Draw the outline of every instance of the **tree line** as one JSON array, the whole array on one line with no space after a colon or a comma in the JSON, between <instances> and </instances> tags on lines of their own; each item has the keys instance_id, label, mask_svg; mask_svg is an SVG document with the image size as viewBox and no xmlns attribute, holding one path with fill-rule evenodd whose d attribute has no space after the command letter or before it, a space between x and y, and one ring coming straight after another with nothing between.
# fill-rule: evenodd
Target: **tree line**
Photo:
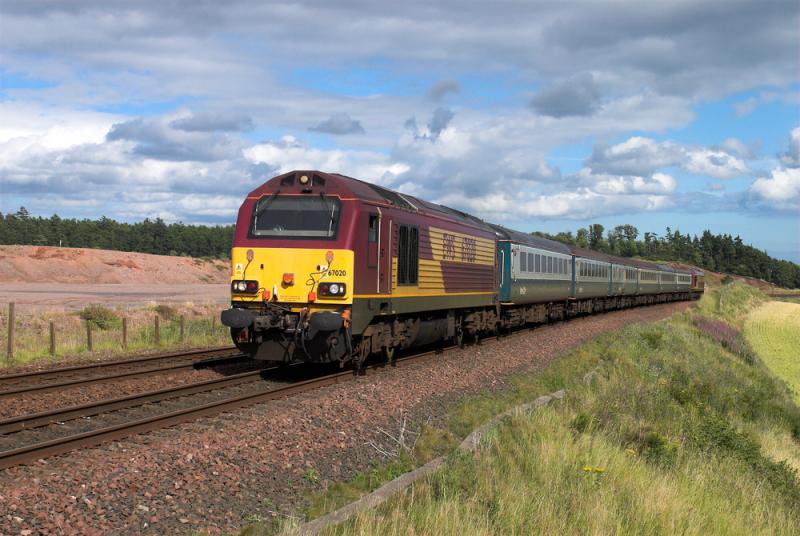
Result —
<instances>
[{"instance_id":1,"label":"tree line","mask_svg":"<svg viewBox=\"0 0 800 536\"><path fill-rule=\"evenodd\" d=\"M104 216L97 220L60 218L57 214L49 218L32 216L23 206L16 213L4 215L0 212L0 245L38 245L105 249L167 255L221 258L229 258L234 230L234 225L220 226L189 225L182 223L166 223L160 218L133 223L118 222Z\"/></svg>"},{"instance_id":2,"label":"tree line","mask_svg":"<svg viewBox=\"0 0 800 536\"><path fill-rule=\"evenodd\" d=\"M97 220L60 218L57 214L48 218L31 216L23 206L15 214L0 214L0 245L41 245L106 249L168 255L186 255L196 257L229 258L235 226L209 226L174 223L168 224L159 218L135 223L123 223L104 217ZM673 231L668 227L664 236L646 231L640 240L638 229L631 225L619 225L606 232L603 225L594 224L575 232L563 232L553 235L539 232L533 233L570 245L574 245L624 257L637 257L650 260L685 262L705 269L762 279L783 287L800 288L800 266L789 261L772 258L765 252L745 244L739 236L713 234L707 229L700 237Z\"/></svg>"},{"instance_id":3,"label":"tree line","mask_svg":"<svg viewBox=\"0 0 800 536\"><path fill-rule=\"evenodd\" d=\"M545 233L534 233L569 245L573 245L623 257L636 257L649 260L685 262L708 270L758 278L786 288L800 288L800 265L786 260L772 258L766 252L744 243L740 237L726 234L713 234L706 229L701 236L685 234L667 227L664 236L646 231L640 240L638 229L632 225L619 225L606 232L603 225L593 224L586 228L578 229L576 233L563 232L553 235Z\"/></svg>"}]
</instances>

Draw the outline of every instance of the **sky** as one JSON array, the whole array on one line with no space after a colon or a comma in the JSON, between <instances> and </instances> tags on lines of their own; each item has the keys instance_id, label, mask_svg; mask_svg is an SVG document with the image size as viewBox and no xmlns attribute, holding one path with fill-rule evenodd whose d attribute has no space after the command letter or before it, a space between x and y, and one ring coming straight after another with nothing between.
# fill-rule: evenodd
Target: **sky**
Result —
<instances>
[{"instance_id":1,"label":"sky","mask_svg":"<svg viewBox=\"0 0 800 536\"><path fill-rule=\"evenodd\" d=\"M735 235L776 257L800 261L800 4L790 1L701 0L658 2L626 1L407 1L395 3L360 1L108 1L0 0L0 213L16 212L21 205L36 215L138 221L147 218L208 224L231 224L245 194L275 175L299 168L342 173L460 209L519 230L555 232L601 223L608 228L625 223L662 235L667 226L693 235L704 230Z\"/></svg>"}]
</instances>

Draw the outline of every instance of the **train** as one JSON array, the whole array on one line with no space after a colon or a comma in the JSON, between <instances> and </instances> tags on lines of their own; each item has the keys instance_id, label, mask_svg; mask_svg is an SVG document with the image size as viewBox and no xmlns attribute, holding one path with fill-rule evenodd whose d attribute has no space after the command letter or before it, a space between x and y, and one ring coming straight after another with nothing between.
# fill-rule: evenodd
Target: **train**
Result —
<instances>
[{"instance_id":1,"label":"train","mask_svg":"<svg viewBox=\"0 0 800 536\"><path fill-rule=\"evenodd\" d=\"M254 359L283 362L348 363L358 368L374 353L393 360L397 350L447 341L460 345L518 327L635 306L699 298L704 290L704 272L608 255L491 224L467 213L344 175L313 170L298 170L275 176L248 194L239 209L231 254L231 307L221 312L221 322L229 328L234 345Z\"/></svg>"}]
</instances>

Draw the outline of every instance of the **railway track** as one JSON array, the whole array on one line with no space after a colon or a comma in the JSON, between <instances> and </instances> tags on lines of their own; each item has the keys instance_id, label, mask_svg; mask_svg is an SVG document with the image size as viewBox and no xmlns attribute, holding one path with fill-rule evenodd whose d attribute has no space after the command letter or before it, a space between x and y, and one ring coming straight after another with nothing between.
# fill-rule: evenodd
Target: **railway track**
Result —
<instances>
[{"instance_id":1,"label":"railway track","mask_svg":"<svg viewBox=\"0 0 800 536\"><path fill-rule=\"evenodd\" d=\"M278 367L192 384L35 414L20 416L0 421L0 470L19 465L32 463L44 458L123 439L135 435L269 401L288 397L321 387L354 380L357 376L350 370L315 378L286 381L282 386L264 382ZM412 362L419 362L453 348L449 347L397 358L393 366L403 366ZM123 415L100 420L99 427L86 422L100 415L110 415L116 412ZM386 367L385 362L368 366L372 369ZM204 393L208 396L203 400L197 396ZM161 411L152 411L157 404Z\"/></svg>"},{"instance_id":2,"label":"railway track","mask_svg":"<svg viewBox=\"0 0 800 536\"><path fill-rule=\"evenodd\" d=\"M40 459L123 439L134 435L184 423L265 402L285 398L326 386L355 380L358 376L349 370L314 378L285 381L281 386L260 381L268 379L265 375L280 368L276 367L183 386L155 391L58 410L16 417L0 422L0 470L19 465L33 463ZM458 347L450 346L400 357L393 362L392 366L403 366L424 361ZM119 418L107 419L96 427L76 426L69 423L84 422L100 415L109 415L116 412L123 414ZM499 336L487 336L476 344L490 344L502 338L519 335L538 328L534 326ZM52 427L63 428L64 434L50 433L32 434L29 441L15 441L22 434ZM137 413L125 415L126 411L137 408L149 408L148 404L161 407L160 411L141 410ZM388 364L381 362L368 365L367 369L385 368ZM189 404L176 404L171 408L169 402L183 398Z\"/></svg>"},{"instance_id":3,"label":"railway track","mask_svg":"<svg viewBox=\"0 0 800 536\"><path fill-rule=\"evenodd\" d=\"M141 358L88 364L41 371L29 372L0 376L0 399L31 393L39 393L96 383L160 374L182 370L214 366L241 359L244 355L233 347L208 349L184 352L160 354Z\"/></svg>"}]
</instances>

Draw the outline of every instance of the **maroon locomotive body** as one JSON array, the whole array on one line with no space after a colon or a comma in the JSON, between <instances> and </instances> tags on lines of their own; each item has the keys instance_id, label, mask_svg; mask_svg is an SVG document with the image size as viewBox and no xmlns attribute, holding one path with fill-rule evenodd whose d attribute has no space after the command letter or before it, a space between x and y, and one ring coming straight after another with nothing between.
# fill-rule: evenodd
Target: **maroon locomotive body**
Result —
<instances>
[{"instance_id":1,"label":"maroon locomotive body","mask_svg":"<svg viewBox=\"0 0 800 536\"><path fill-rule=\"evenodd\" d=\"M482 221L460 212L345 176L314 171L294 171L274 178L249 194L240 208L232 252L232 308L223 314L223 322L232 328L236 344L256 357L273 360L301 359L319 361L362 359L370 353L383 351L392 356L393 350L473 333L496 321L497 273L494 230Z\"/></svg>"}]
</instances>

